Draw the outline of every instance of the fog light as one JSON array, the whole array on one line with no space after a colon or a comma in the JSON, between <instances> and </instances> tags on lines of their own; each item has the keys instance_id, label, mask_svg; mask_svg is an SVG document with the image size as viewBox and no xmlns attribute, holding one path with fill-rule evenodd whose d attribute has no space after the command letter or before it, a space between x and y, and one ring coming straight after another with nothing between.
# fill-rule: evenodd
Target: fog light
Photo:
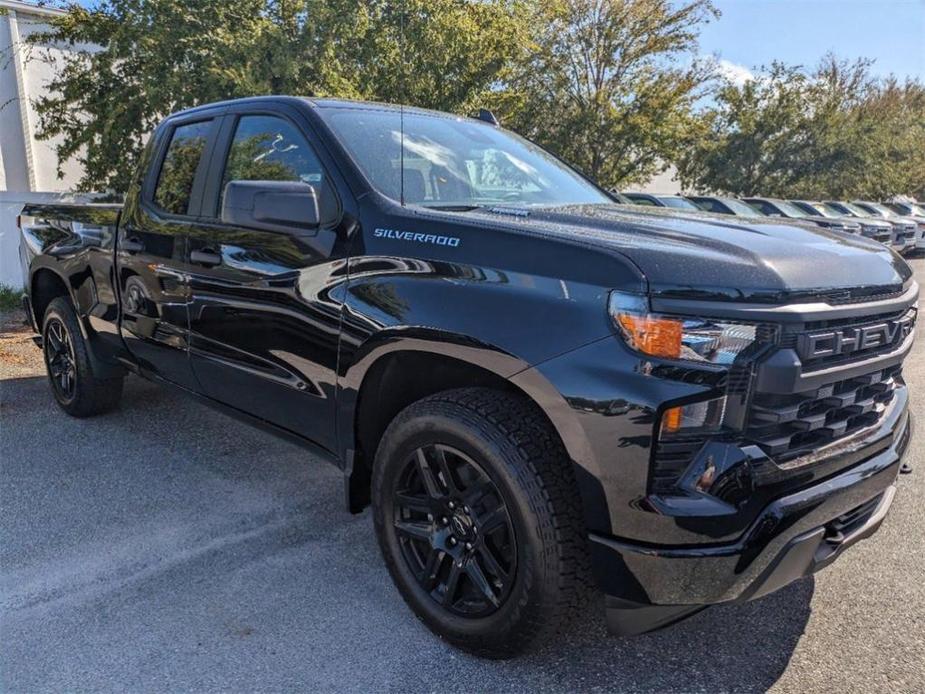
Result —
<instances>
[{"instance_id":1,"label":"fog light","mask_svg":"<svg viewBox=\"0 0 925 694\"><path fill-rule=\"evenodd\" d=\"M661 435L669 434L688 433L703 431L707 432L718 430L722 427L726 406L726 396L718 398L696 402L667 409L662 414L660 430Z\"/></svg>"}]
</instances>

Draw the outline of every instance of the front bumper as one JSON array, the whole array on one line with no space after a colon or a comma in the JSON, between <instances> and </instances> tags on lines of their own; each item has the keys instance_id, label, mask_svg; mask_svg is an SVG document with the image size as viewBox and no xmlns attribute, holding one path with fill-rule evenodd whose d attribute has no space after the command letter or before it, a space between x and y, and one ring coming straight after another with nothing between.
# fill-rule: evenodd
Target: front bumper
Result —
<instances>
[{"instance_id":1,"label":"front bumper","mask_svg":"<svg viewBox=\"0 0 925 694\"><path fill-rule=\"evenodd\" d=\"M639 633L671 623L711 604L754 599L774 591L833 562L848 547L877 531L892 503L900 461L912 435L912 418L904 402L881 425L890 429L888 445L856 465L821 482L781 498L768 505L738 542L711 546L681 547L647 546L596 535L591 536L593 566L607 596L608 626L618 634Z\"/></svg>"}]
</instances>

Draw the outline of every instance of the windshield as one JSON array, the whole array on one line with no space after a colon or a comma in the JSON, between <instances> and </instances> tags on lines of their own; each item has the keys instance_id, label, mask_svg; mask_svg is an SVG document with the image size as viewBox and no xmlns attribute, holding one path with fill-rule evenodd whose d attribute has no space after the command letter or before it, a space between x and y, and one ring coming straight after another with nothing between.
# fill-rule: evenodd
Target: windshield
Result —
<instances>
[{"instance_id":1,"label":"windshield","mask_svg":"<svg viewBox=\"0 0 925 694\"><path fill-rule=\"evenodd\" d=\"M776 200L772 203L788 216L793 217L806 217L810 216L807 212L801 209L797 206L785 200Z\"/></svg>"},{"instance_id":2,"label":"windshield","mask_svg":"<svg viewBox=\"0 0 925 694\"><path fill-rule=\"evenodd\" d=\"M838 204L843 207L856 216L867 217L875 216L868 211L852 203L843 202Z\"/></svg>"},{"instance_id":3,"label":"windshield","mask_svg":"<svg viewBox=\"0 0 925 694\"><path fill-rule=\"evenodd\" d=\"M665 196L659 198L666 206L679 209L700 211L700 209L690 201L684 198L669 196Z\"/></svg>"},{"instance_id":4,"label":"windshield","mask_svg":"<svg viewBox=\"0 0 925 694\"><path fill-rule=\"evenodd\" d=\"M398 109L321 108L325 119L373 186L386 196L412 204L436 207L467 207L506 203L525 205L557 205L613 202L605 194L539 147L505 130L475 119L407 112L402 119Z\"/></svg>"},{"instance_id":5,"label":"windshield","mask_svg":"<svg viewBox=\"0 0 925 694\"><path fill-rule=\"evenodd\" d=\"M826 207L824 204L818 202L804 201L798 204L799 207L811 215L827 217L829 218L837 216L831 209Z\"/></svg>"},{"instance_id":6,"label":"windshield","mask_svg":"<svg viewBox=\"0 0 925 694\"><path fill-rule=\"evenodd\" d=\"M865 203L866 206L871 208L881 213L884 217L895 218L899 216L892 210L885 206L881 204L875 203Z\"/></svg>"},{"instance_id":7,"label":"windshield","mask_svg":"<svg viewBox=\"0 0 925 694\"><path fill-rule=\"evenodd\" d=\"M746 216L761 216L760 212L753 207L739 200L732 198L721 198L722 203L732 210L735 215Z\"/></svg>"}]
</instances>

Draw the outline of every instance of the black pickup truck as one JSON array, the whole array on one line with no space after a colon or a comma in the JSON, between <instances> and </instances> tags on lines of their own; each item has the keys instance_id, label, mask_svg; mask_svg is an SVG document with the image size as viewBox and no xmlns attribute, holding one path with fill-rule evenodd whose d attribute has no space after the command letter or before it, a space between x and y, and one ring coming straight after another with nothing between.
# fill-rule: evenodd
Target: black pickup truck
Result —
<instances>
[{"instance_id":1,"label":"black pickup truck","mask_svg":"<svg viewBox=\"0 0 925 694\"><path fill-rule=\"evenodd\" d=\"M555 158L492 122L414 109L335 100L267 97L207 105L170 116L153 134L123 206L27 206L22 213L21 261L28 281L27 308L43 347L53 395L64 412L81 418L116 407L127 373L178 388L227 413L297 441L343 469L349 511L370 507L385 562L403 597L428 627L455 644L486 656L505 656L554 634L599 586L612 630L628 635L666 625L710 605L758 598L832 562L844 549L877 530L889 508L912 425L901 367L912 346L919 288L906 262L870 239L754 218L668 215L623 205Z\"/></svg>"}]
</instances>

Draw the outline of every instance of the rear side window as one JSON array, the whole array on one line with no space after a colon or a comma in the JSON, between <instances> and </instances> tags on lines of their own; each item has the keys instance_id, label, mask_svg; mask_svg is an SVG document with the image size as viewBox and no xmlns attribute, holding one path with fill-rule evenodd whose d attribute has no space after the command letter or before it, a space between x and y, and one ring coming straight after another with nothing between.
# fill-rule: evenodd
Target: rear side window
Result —
<instances>
[{"instance_id":1,"label":"rear side window","mask_svg":"<svg viewBox=\"0 0 925 694\"><path fill-rule=\"evenodd\" d=\"M322 166L306 139L288 120L274 116L255 115L240 117L230 148L222 182L222 195L228 182L237 180L292 181L307 183L319 189L323 187L324 177Z\"/></svg>"},{"instance_id":2,"label":"rear side window","mask_svg":"<svg viewBox=\"0 0 925 694\"><path fill-rule=\"evenodd\" d=\"M197 169L206 145L208 134L211 127L211 121L203 121L177 127L173 132L161 166L153 198L156 205L170 214L181 215L188 214L191 194Z\"/></svg>"}]
</instances>

